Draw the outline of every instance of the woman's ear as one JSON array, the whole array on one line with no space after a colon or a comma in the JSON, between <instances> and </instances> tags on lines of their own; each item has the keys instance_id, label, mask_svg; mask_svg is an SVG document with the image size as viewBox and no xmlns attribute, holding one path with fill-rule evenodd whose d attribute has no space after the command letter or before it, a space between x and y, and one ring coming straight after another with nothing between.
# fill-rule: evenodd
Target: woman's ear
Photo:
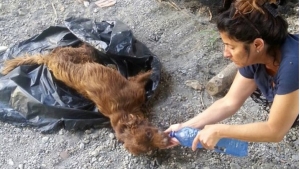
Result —
<instances>
[{"instance_id":1,"label":"woman's ear","mask_svg":"<svg viewBox=\"0 0 300 169\"><path fill-rule=\"evenodd\" d=\"M256 38L253 43L255 47L255 48L258 53L264 49L264 44L265 46L264 41L264 40L260 38Z\"/></svg>"}]
</instances>

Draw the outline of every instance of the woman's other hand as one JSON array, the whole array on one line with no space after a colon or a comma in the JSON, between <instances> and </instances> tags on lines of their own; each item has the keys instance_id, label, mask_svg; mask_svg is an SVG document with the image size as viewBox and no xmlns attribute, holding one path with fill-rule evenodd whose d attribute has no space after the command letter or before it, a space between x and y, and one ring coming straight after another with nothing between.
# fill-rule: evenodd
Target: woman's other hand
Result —
<instances>
[{"instance_id":1,"label":"woman's other hand","mask_svg":"<svg viewBox=\"0 0 300 169\"><path fill-rule=\"evenodd\" d=\"M197 144L199 143L201 144L203 148L211 150L214 149L214 148L220 139L219 132L218 134L219 128L219 127L223 127L221 125L217 124L213 125L207 125L200 131L198 133L194 140L193 139L192 149L194 152L197 148Z\"/></svg>"}]
</instances>

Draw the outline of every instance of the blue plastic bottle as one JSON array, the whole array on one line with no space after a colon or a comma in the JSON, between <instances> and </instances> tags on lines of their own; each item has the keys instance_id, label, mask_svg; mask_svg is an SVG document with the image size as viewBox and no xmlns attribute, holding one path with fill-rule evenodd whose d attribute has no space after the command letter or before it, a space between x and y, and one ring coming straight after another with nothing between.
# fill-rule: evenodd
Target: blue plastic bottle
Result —
<instances>
[{"instance_id":1,"label":"blue plastic bottle","mask_svg":"<svg viewBox=\"0 0 300 169\"><path fill-rule=\"evenodd\" d=\"M248 154L248 142L246 142L234 139L223 138L222 140L221 138L215 147L215 151L218 152L240 157L249 155ZM185 127L178 131L173 131L170 133L170 137L174 137L179 141L181 145L189 147L192 147L192 143L197 134L199 130L197 129L192 128L188 127ZM198 142L197 148L203 148L201 144L199 143Z\"/></svg>"}]
</instances>

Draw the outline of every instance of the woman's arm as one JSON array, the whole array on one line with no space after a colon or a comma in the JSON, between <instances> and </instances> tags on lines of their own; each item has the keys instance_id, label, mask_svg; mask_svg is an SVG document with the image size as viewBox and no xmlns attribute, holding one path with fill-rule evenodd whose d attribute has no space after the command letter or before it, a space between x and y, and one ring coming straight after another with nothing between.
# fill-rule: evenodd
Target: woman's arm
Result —
<instances>
[{"instance_id":1,"label":"woman's arm","mask_svg":"<svg viewBox=\"0 0 300 169\"><path fill-rule=\"evenodd\" d=\"M211 106L201 113L189 120L183 123L175 124L172 125L164 132L169 133L172 131L176 131L184 127L191 127L201 129L205 126L209 124L214 124L223 120L227 118L237 112L237 111L249 96L254 92L257 87L253 79L249 79L244 77L238 72L227 94L222 98L213 103ZM169 147L177 146L179 143L175 138L172 138Z\"/></svg>"},{"instance_id":2,"label":"woman's arm","mask_svg":"<svg viewBox=\"0 0 300 169\"><path fill-rule=\"evenodd\" d=\"M265 122L261 122L242 125L228 125L220 127L219 135L222 137L234 138L248 141L253 142L278 142L282 140L288 131L291 127L299 113L299 89L291 93L283 95L276 95L272 106L270 110L269 119Z\"/></svg>"},{"instance_id":3,"label":"woman's arm","mask_svg":"<svg viewBox=\"0 0 300 169\"><path fill-rule=\"evenodd\" d=\"M221 121L227 118L237 112L238 110L249 96L253 93L256 88L256 85L253 79L249 79L244 77L238 72L227 94L222 98L213 103L211 106L204 111L193 118L183 123L182 122L182 127L188 126L190 127L202 129L205 125L209 124L213 124Z\"/></svg>"},{"instance_id":4,"label":"woman's arm","mask_svg":"<svg viewBox=\"0 0 300 169\"><path fill-rule=\"evenodd\" d=\"M232 138L252 142L278 142L282 140L288 131L291 127L299 113L299 90L283 95L276 95L273 102L272 106L270 110L269 119L265 122L259 122L241 125L227 125L223 124L209 125L205 126L204 129L199 132L193 143L192 149L195 150L198 142L200 142L204 147L208 149L212 149L216 144L220 138Z\"/></svg>"},{"instance_id":5,"label":"woman's arm","mask_svg":"<svg viewBox=\"0 0 300 169\"><path fill-rule=\"evenodd\" d=\"M256 88L256 85L254 80L253 79L249 79L244 77L238 72L227 94L222 98L213 103L211 106L201 113L189 120L183 123L175 124L171 125L165 132L168 133L172 131L176 131L182 128L183 127L203 128L205 125L209 124L213 124L223 120L232 115L239 109L244 102ZM173 145L177 145L178 143L174 138L173 141Z\"/></svg>"}]
</instances>

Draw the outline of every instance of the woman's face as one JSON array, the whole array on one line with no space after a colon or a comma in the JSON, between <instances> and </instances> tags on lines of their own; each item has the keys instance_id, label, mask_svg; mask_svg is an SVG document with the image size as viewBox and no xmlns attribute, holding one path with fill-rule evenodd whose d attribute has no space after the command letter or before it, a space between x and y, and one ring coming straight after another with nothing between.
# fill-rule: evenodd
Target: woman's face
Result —
<instances>
[{"instance_id":1,"label":"woman's face","mask_svg":"<svg viewBox=\"0 0 300 169\"><path fill-rule=\"evenodd\" d=\"M257 53L253 48L251 44L247 46L249 46L249 50L248 52L245 48L245 44L229 38L226 32L220 32L220 35L222 40L224 44L224 52L223 50L224 57L229 59L233 62L234 62L237 67L244 67L250 65L254 63L254 58L256 57L256 53Z\"/></svg>"}]
</instances>

